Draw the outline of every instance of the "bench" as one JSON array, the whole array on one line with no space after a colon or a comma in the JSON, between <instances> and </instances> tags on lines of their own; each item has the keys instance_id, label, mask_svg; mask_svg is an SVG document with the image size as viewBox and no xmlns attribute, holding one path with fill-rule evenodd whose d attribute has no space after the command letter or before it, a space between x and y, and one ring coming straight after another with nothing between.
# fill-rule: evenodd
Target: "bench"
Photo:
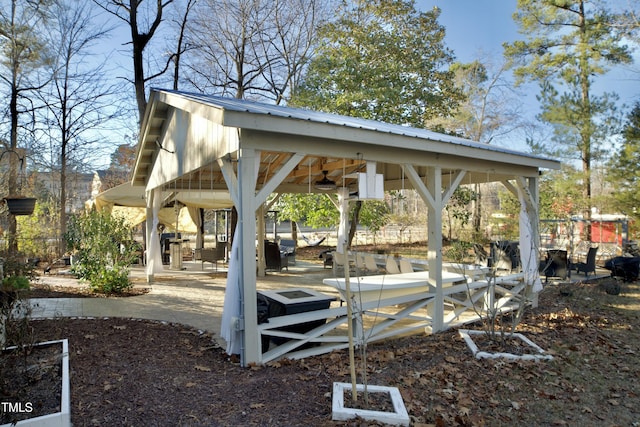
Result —
<instances>
[{"instance_id":1,"label":"bench","mask_svg":"<svg viewBox=\"0 0 640 427\"><path fill-rule=\"evenodd\" d=\"M200 259L202 263L202 269L205 262L209 262L215 265L215 266L217 272L217 261L224 260L225 256L225 245L219 245L215 248L203 248L199 250L200 254Z\"/></svg>"}]
</instances>

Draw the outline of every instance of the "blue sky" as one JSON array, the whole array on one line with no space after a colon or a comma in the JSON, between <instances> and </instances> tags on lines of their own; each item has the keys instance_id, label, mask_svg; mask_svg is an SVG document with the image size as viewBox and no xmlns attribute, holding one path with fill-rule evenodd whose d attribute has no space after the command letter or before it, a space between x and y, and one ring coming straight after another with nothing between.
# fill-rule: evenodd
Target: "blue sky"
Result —
<instances>
[{"instance_id":1,"label":"blue sky","mask_svg":"<svg viewBox=\"0 0 640 427\"><path fill-rule=\"evenodd\" d=\"M490 54L502 55L502 42L515 40L518 36L517 27L512 19L512 15L516 8L517 1L513 0L416 0L416 7L420 10L426 11L436 6L442 10L439 21L446 29L446 45L455 52L457 59L463 62L469 62L476 58L479 51Z\"/></svg>"},{"instance_id":2,"label":"blue sky","mask_svg":"<svg viewBox=\"0 0 640 427\"><path fill-rule=\"evenodd\" d=\"M423 11L429 10L436 6L441 9L439 23L446 28L445 45L454 52L457 61L464 62L471 62L477 59L484 61L488 58L495 59L495 64L499 66L502 62L503 52L502 44L519 38L517 27L511 16L516 10L517 0L416 0L416 8ZM518 90L521 95L517 100L522 103L522 109L526 117L533 121L538 111L538 104L536 100L537 84L527 84ZM497 145L507 145L520 151L529 151L524 141L526 137L513 132L503 137L494 139L493 143Z\"/></svg>"},{"instance_id":3,"label":"blue sky","mask_svg":"<svg viewBox=\"0 0 640 427\"><path fill-rule=\"evenodd\" d=\"M517 0L416 0L416 8L425 11L437 6L442 10L439 21L446 29L446 35L445 42L448 48L453 50L458 61L465 62L470 62L478 58L480 54L502 56L503 51L502 44L525 38L518 33L518 28L512 18L517 6ZM615 92L620 96L620 105L624 104L628 107L640 100L640 52L635 51L635 65L616 68L603 77L598 77L594 86L594 94L604 91ZM528 85L523 101L529 115L533 117L537 111L537 102L534 98L538 91L537 85ZM615 1L613 5L621 5Z\"/></svg>"},{"instance_id":4,"label":"blue sky","mask_svg":"<svg viewBox=\"0 0 640 427\"><path fill-rule=\"evenodd\" d=\"M470 62L483 56L494 57L498 61L503 55L502 43L522 39L512 18L517 6L517 0L416 0L416 8L425 11L437 6L442 10L439 21L446 29L446 46L455 52L457 61ZM625 69L620 69L612 72L604 78L600 78L595 87L596 91L603 90L614 91L620 95L620 103L629 106L640 99L640 72L635 72ZM124 75L123 69L130 68L130 46L125 44L130 39L125 27L120 26L120 31L116 31L116 38L109 43L110 48L119 51L112 58L111 65L117 69L114 74L120 76ZM522 91L523 95L519 99L523 104L527 117L533 119L538 111L536 96L539 88L534 84L529 84ZM503 141L495 140L498 145L513 144L515 139L516 149L527 150L526 146L518 140L525 137L513 135ZM640 53L636 53L636 69L640 69Z\"/></svg>"}]
</instances>

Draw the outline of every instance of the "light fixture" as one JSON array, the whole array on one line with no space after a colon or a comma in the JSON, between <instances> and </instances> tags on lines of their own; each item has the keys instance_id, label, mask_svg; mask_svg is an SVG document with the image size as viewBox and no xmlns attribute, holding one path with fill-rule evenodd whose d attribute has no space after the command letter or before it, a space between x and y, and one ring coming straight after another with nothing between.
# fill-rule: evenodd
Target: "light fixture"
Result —
<instances>
[{"instance_id":1,"label":"light fixture","mask_svg":"<svg viewBox=\"0 0 640 427\"><path fill-rule=\"evenodd\" d=\"M328 171L324 170L322 172L324 176L323 177L323 178L315 183L315 188L319 190L326 191L331 191L337 189L335 181L333 181L327 178L327 175Z\"/></svg>"}]
</instances>

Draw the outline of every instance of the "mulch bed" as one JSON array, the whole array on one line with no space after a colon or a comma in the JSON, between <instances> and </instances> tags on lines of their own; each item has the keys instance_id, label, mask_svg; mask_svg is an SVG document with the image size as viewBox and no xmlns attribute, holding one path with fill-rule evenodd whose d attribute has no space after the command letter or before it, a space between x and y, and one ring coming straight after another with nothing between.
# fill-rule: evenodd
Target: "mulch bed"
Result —
<instances>
[{"instance_id":1,"label":"mulch bed","mask_svg":"<svg viewBox=\"0 0 640 427\"><path fill-rule=\"evenodd\" d=\"M145 294L149 292L151 288L135 286L133 288L117 294L104 294L95 292L87 285L77 285L73 286L65 285L51 285L36 282L31 284L29 292L29 298L112 298L136 296Z\"/></svg>"},{"instance_id":2,"label":"mulch bed","mask_svg":"<svg viewBox=\"0 0 640 427\"><path fill-rule=\"evenodd\" d=\"M61 363L62 345L57 343L45 346L36 346L25 351L18 349L4 351L0 357L3 363L0 368L0 401L14 405L15 412L0 412L0 424L11 423L21 420L60 411L62 388L61 375ZM37 387L32 386L37 383Z\"/></svg>"},{"instance_id":3,"label":"mulch bed","mask_svg":"<svg viewBox=\"0 0 640 427\"><path fill-rule=\"evenodd\" d=\"M539 307L528 312L518 330L553 355L555 360L546 362L513 362L474 359L456 331L407 337L369 345L366 360L367 383L399 387L414 426L613 425L636 425L640 420L640 366L637 362L640 351L640 287L637 283L623 284L621 295L608 295L601 283L581 283L573 286L572 295L562 295L557 286L547 286L540 296ZM107 319L65 319L32 321L35 337L42 340L69 338L72 388L72 421L75 426L115 425L274 426L369 426L378 424L359 420L344 422L331 422L332 382L350 382L347 351L342 351L297 361L281 360L262 367L243 368L233 362L212 340L212 336L184 326L159 322L111 318ZM362 365L358 354L358 373Z\"/></svg>"}]
</instances>

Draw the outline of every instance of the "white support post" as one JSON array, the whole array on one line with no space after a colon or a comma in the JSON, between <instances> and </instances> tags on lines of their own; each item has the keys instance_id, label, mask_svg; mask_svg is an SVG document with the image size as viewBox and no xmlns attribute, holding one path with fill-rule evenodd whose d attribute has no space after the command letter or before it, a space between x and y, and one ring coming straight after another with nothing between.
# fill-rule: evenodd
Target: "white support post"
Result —
<instances>
[{"instance_id":1,"label":"white support post","mask_svg":"<svg viewBox=\"0 0 640 427\"><path fill-rule=\"evenodd\" d=\"M529 178L529 192L534 209L535 217L530 218L532 230L532 236L534 240L534 246L536 249L536 264L539 264L540 233L539 228L539 178ZM534 292L531 298L532 308L537 308L539 301L539 292Z\"/></svg>"},{"instance_id":2,"label":"white support post","mask_svg":"<svg viewBox=\"0 0 640 427\"><path fill-rule=\"evenodd\" d=\"M428 169L426 188L432 196L433 204L428 204L428 251L429 281L435 288L435 296L432 308L432 332L438 332L444 330L444 298L442 284L442 210L444 207L442 200L442 188L441 167L434 167Z\"/></svg>"},{"instance_id":3,"label":"white support post","mask_svg":"<svg viewBox=\"0 0 640 427\"><path fill-rule=\"evenodd\" d=\"M162 192L158 189L147 190L146 211L147 216L146 219L146 264L145 269L147 282L152 284L156 272L163 272L161 248L157 229L158 223L158 214L162 201Z\"/></svg>"},{"instance_id":4,"label":"white support post","mask_svg":"<svg viewBox=\"0 0 640 427\"><path fill-rule=\"evenodd\" d=\"M521 204L520 223L520 251L523 271L525 272L525 282L527 286L525 287L526 297L531 301L534 308L538 303L538 294L542 287L538 272L539 258L539 230L538 197L537 178L530 178L518 177L516 181L518 196Z\"/></svg>"},{"instance_id":5,"label":"white support post","mask_svg":"<svg viewBox=\"0 0 640 427\"><path fill-rule=\"evenodd\" d=\"M264 242L266 239L266 235L265 228L266 230L265 214L266 210L264 204L260 204L257 213L257 235L258 239L257 250L257 277L266 277L266 270L265 247Z\"/></svg>"},{"instance_id":6,"label":"white support post","mask_svg":"<svg viewBox=\"0 0 640 427\"><path fill-rule=\"evenodd\" d=\"M435 289L435 299L427 308L429 313L432 317L432 332L437 332L444 329L444 298L442 286L442 211L445 203L443 198L451 196L448 190L443 196L442 185L442 171L440 167L429 168L427 172L427 184L422 182L419 175L413 166L405 163L402 167L411 183L428 207L428 218L427 222L428 232L428 259L429 281ZM460 172L456 177L452 186L457 186L464 175Z\"/></svg>"},{"instance_id":7,"label":"white support post","mask_svg":"<svg viewBox=\"0 0 640 427\"><path fill-rule=\"evenodd\" d=\"M155 251L154 244L157 239L152 239L152 233L157 233L156 227L154 224L158 221L154 219L154 215L152 201L153 203L154 190L146 192L146 200L145 243L145 250L143 256L145 266L146 278L147 283L154 283L154 275L153 268L149 267Z\"/></svg>"},{"instance_id":8,"label":"white support post","mask_svg":"<svg viewBox=\"0 0 640 427\"><path fill-rule=\"evenodd\" d=\"M256 231L256 195L255 188L257 176L256 159L259 159L259 153L252 149L241 149L239 154L238 167L238 173L239 205L238 209L240 225L239 229L240 249L240 280L242 292L241 298L242 316L243 321L241 326L242 330L243 344L241 364L247 366L260 363L261 356L260 351L260 335L257 328L256 262L255 253L256 245L255 241Z\"/></svg>"}]
</instances>

